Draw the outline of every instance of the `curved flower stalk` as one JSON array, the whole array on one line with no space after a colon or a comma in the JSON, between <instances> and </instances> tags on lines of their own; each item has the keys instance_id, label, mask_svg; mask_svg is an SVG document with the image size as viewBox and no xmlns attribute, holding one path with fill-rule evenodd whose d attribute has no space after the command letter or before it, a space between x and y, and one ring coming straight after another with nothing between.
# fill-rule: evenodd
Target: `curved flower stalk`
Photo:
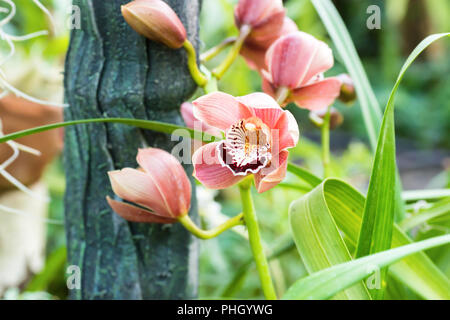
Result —
<instances>
[{"instance_id":1,"label":"curved flower stalk","mask_svg":"<svg viewBox=\"0 0 450 320\"><path fill-rule=\"evenodd\" d=\"M181 222L185 228L199 238L206 239L214 237L226 230L242 223L242 215L232 218L214 229L205 231L198 228L190 218L188 214L191 203L191 184L183 168L176 158L166 151L155 148L147 148L138 150L137 161L140 167L138 169L126 168L108 173L114 193L125 201L118 201L107 197L107 201L113 210L123 218L132 222L169 224Z\"/></svg>"},{"instance_id":2,"label":"curved flower stalk","mask_svg":"<svg viewBox=\"0 0 450 320\"><path fill-rule=\"evenodd\" d=\"M206 124L225 132L225 141L209 143L197 150L193 155L194 175L202 184L213 189L223 189L238 183L248 176L253 175L258 192L264 192L272 188L283 180L286 173L288 154L288 149L297 145L299 137L299 130L295 119L289 111L282 110L280 106L269 96L263 93L256 93L241 97L236 97L220 92L215 92L204 96L194 101L194 116Z\"/></svg>"},{"instance_id":3,"label":"curved flower stalk","mask_svg":"<svg viewBox=\"0 0 450 320\"><path fill-rule=\"evenodd\" d=\"M282 37L273 43L266 54L266 58L267 70L263 70L263 90L267 93L276 98L279 103L283 105L290 102L295 102L299 107L311 110L317 110L330 106L339 95L341 86L341 82L337 77L327 78L323 78L323 73L333 66L333 57L331 49L323 42L304 32L298 31Z\"/></svg>"}]
</instances>

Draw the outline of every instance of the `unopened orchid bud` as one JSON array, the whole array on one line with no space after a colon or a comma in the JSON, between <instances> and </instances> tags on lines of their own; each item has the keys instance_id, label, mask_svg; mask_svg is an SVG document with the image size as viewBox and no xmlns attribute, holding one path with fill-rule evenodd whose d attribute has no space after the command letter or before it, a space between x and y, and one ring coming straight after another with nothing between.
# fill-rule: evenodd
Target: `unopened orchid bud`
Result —
<instances>
[{"instance_id":1,"label":"unopened orchid bud","mask_svg":"<svg viewBox=\"0 0 450 320\"><path fill-rule=\"evenodd\" d=\"M330 123L329 121L330 130L333 130L337 128L342 124L344 120L343 116L338 110L331 106L330 111ZM312 111L310 113L310 119L316 126L320 127L323 125L323 121L325 117L327 112L327 108L323 108L323 109Z\"/></svg>"},{"instance_id":2,"label":"unopened orchid bud","mask_svg":"<svg viewBox=\"0 0 450 320\"><path fill-rule=\"evenodd\" d=\"M122 14L127 22L135 31L151 40L162 43L171 48L176 49L182 47L187 37L185 28L177 15L170 6L163 1L159 0L136 0L122 6Z\"/></svg>"},{"instance_id":3,"label":"unopened orchid bud","mask_svg":"<svg viewBox=\"0 0 450 320\"><path fill-rule=\"evenodd\" d=\"M356 99L356 93L353 81L351 77L347 74L341 74L336 77L341 81L340 95L339 95L338 99L341 101L348 104L352 104Z\"/></svg>"},{"instance_id":4,"label":"unopened orchid bud","mask_svg":"<svg viewBox=\"0 0 450 320\"><path fill-rule=\"evenodd\" d=\"M136 222L155 223L172 223L177 222L179 218L186 215L190 207L191 199L191 184L183 168L176 158L169 153L163 150L155 148L148 148L146 149L140 149L137 156L137 161L140 166L139 169L126 168L108 173L114 193L121 198L129 203L114 200L108 197L107 199L109 204L115 212L128 221Z\"/></svg>"}]
</instances>

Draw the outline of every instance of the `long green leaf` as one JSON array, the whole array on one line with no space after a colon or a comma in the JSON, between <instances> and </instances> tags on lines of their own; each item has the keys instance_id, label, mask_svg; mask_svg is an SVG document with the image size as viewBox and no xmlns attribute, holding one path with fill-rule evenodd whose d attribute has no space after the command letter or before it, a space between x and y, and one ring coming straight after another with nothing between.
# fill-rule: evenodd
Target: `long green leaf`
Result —
<instances>
[{"instance_id":1,"label":"long green leaf","mask_svg":"<svg viewBox=\"0 0 450 320\"><path fill-rule=\"evenodd\" d=\"M375 150L376 146L378 132L381 124L381 114L380 107L358 55L350 35L342 19L333 4L330 0L311 0L323 22L339 53L349 73L354 82L357 95L361 105L363 117L372 149Z\"/></svg>"},{"instance_id":2,"label":"long green leaf","mask_svg":"<svg viewBox=\"0 0 450 320\"><path fill-rule=\"evenodd\" d=\"M377 266L379 269L385 267L403 258L426 249L450 243L450 235L446 235L433 238L385 251L374 254L322 270L315 273L294 283L284 295L283 299L327 299L367 277L373 272L372 266Z\"/></svg>"},{"instance_id":3,"label":"long green leaf","mask_svg":"<svg viewBox=\"0 0 450 320\"><path fill-rule=\"evenodd\" d=\"M406 71L419 54L433 42L448 34L438 34L429 36L425 39L416 47L408 58L401 70L389 98L384 115L377 146L363 217L356 253L357 258L370 254L390 249L393 229L396 195L395 196L396 181L395 131L394 112L394 105L395 95L402 79ZM375 291L375 298L380 299L383 297L383 289ZM384 279L384 275L385 271L382 272L382 282Z\"/></svg>"},{"instance_id":4,"label":"long green leaf","mask_svg":"<svg viewBox=\"0 0 450 320\"><path fill-rule=\"evenodd\" d=\"M420 252L404 259L389 267L389 274L394 278L407 286L418 295L426 299L450 299L450 281L425 253ZM324 199L337 225L345 236L346 243L352 246L356 246L359 231L361 228L361 217L363 212L365 200L363 195L343 181L336 179L327 179L319 188L323 189ZM413 242L398 226L394 225L392 240L392 248L406 245Z\"/></svg>"},{"instance_id":5,"label":"long green leaf","mask_svg":"<svg viewBox=\"0 0 450 320\"><path fill-rule=\"evenodd\" d=\"M307 183L313 188L320 184L323 180L321 179L305 169L301 167L291 163L288 163L287 170L301 179Z\"/></svg>"},{"instance_id":6,"label":"long green leaf","mask_svg":"<svg viewBox=\"0 0 450 320\"><path fill-rule=\"evenodd\" d=\"M450 189L427 189L425 190L414 190L404 191L402 194L403 200L408 202L412 202L422 200L434 200L443 198L448 197L450 197Z\"/></svg>"},{"instance_id":7,"label":"long green leaf","mask_svg":"<svg viewBox=\"0 0 450 320\"><path fill-rule=\"evenodd\" d=\"M363 118L372 150L375 152L377 147L377 139L380 129L382 117L379 104L374 93L354 45L351 37L342 19L334 5L330 0L311 0L321 18L339 53L347 70L354 81L355 87L362 111ZM404 214L405 208L401 197L402 185L397 171L396 173L395 200L395 218L397 222L405 218Z\"/></svg>"},{"instance_id":8,"label":"long green leaf","mask_svg":"<svg viewBox=\"0 0 450 320\"><path fill-rule=\"evenodd\" d=\"M399 225L404 231L408 231L415 227L416 227L426 222L439 217L450 214L450 196L436 203L430 208L426 209L422 211L417 214L415 214L401 222Z\"/></svg>"},{"instance_id":9,"label":"long green leaf","mask_svg":"<svg viewBox=\"0 0 450 320\"><path fill-rule=\"evenodd\" d=\"M290 225L294 240L303 262L309 274L346 262L351 261L351 256L328 209L321 186L316 189L291 204L289 211L289 217ZM364 300L370 299L370 296L364 284L360 282L354 286L336 294L335 299Z\"/></svg>"},{"instance_id":10,"label":"long green leaf","mask_svg":"<svg viewBox=\"0 0 450 320\"><path fill-rule=\"evenodd\" d=\"M82 124L103 123L115 123L133 126L138 128L151 130L163 133L170 134L174 133L181 137L186 137L207 142L211 142L212 139L222 139L221 137L217 137L185 127L168 123L147 120L120 118L101 118L95 119L88 119L69 121L42 126L29 129L13 133L0 137L0 143L2 143L19 138L30 135L46 131L64 127Z\"/></svg>"}]
</instances>

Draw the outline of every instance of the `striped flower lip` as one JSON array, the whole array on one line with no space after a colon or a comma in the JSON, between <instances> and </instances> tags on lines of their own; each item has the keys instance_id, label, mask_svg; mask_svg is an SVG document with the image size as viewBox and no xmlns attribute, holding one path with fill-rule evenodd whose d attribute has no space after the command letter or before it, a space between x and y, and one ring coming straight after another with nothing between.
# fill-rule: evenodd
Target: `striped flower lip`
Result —
<instances>
[{"instance_id":1,"label":"striped flower lip","mask_svg":"<svg viewBox=\"0 0 450 320\"><path fill-rule=\"evenodd\" d=\"M193 102L195 118L207 125L215 128L225 133L225 141L208 143L197 150L193 155L194 175L199 181L207 187L215 189L221 189L229 187L237 183L249 175L253 174L258 192L264 192L275 186L284 179L286 173L288 153L287 149L295 146L299 138L299 130L295 119L290 112L282 109L273 98L263 93L256 93L241 97L236 97L220 92L216 92L204 96Z\"/></svg>"},{"instance_id":2,"label":"striped flower lip","mask_svg":"<svg viewBox=\"0 0 450 320\"><path fill-rule=\"evenodd\" d=\"M219 160L223 167L227 167L235 175L241 175L245 176L250 173L256 173L266 166L272 158L271 151L271 144L270 129L258 118L254 117L249 119L241 120L237 123L231 126L226 135L226 140L217 145L217 151L219 155Z\"/></svg>"}]
</instances>

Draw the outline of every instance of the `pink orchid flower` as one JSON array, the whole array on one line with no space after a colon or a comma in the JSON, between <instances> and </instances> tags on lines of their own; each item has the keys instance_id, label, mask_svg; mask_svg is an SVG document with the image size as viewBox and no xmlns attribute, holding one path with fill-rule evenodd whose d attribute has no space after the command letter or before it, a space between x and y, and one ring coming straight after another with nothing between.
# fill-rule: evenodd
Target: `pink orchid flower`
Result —
<instances>
[{"instance_id":1,"label":"pink orchid flower","mask_svg":"<svg viewBox=\"0 0 450 320\"><path fill-rule=\"evenodd\" d=\"M285 16L281 30L277 33L272 32L268 34L266 38L257 39L249 37L244 43L240 52L242 56L246 61L250 68L259 71L267 68L265 60L265 56L268 49L279 37L298 31L298 28L294 21Z\"/></svg>"},{"instance_id":2,"label":"pink orchid flower","mask_svg":"<svg viewBox=\"0 0 450 320\"><path fill-rule=\"evenodd\" d=\"M332 67L334 62L332 52L328 45L308 34L303 32L298 31L282 37L273 43L266 54L266 63L269 70L263 70L263 91L276 98L279 88L290 90L285 103L294 102L300 107L312 110L322 109L332 104L339 95L341 82L337 77L328 78L324 78L323 73Z\"/></svg>"},{"instance_id":3,"label":"pink orchid flower","mask_svg":"<svg viewBox=\"0 0 450 320\"><path fill-rule=\"evenodd\" d=\"M136 205L126 203L107 198L108 203L114 211L126 220L134 222L157 223L173 223L177 222L178 218L187 214L189 210L191 201L191 184L183 168L176 158L169 153L163 150L155 148L139 149L136 162L140 165L139 169L126 168L108 173L113 191L118 196L123 199Z\"/></svg>"},{"instance_id":4,"label":"pink orchid flower","mask_svg":"<svg viewBox=\"0 0 450 320\"><path fill-rule=\"evenodd\" d=\"M288 153L287 149L297 145L299 137L299 130L296 120L290 112L282 109L273 98L263 93L255 93L237 98L222 92L214 92L193 101L195 117L203 122L224 132L226 137L223 141L210 143L197 150L193 155L194 175L206 187L214 189L221 189L229 187L239 182L247 176L253 174L257 191L261 193L270 189L282 181L286 174Z\"/></svg>"}]
</instances>

